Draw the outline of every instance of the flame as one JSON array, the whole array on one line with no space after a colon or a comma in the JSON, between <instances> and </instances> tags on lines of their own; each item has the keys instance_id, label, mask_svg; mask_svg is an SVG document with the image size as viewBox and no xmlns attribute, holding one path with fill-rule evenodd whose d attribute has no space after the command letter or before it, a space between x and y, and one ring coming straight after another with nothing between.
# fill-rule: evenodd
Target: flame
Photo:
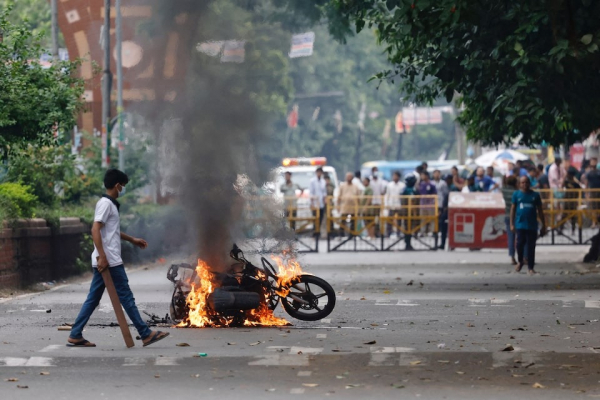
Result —
<instances>
[{"instance_id":1,"label":"flame","mask_svg":"<svg viewBox=\"0 0 600 400\"><path fill-rule=\"evenodd\" d=\"M209 265L200 259L195 270L198 278L191 285L191 290L187 297L186 302L189 309L187 316L177 327L227 327L233 325L235 317L222 315L211 309L208 303L208 297L218 286L218 282ZM298 262L285 253L283 257L272 255L271 259L277 264L276 279L276 295L283 297L287 296L294 280L304 273ZM262 293L259 308L244 312L243 326L284 326L291 325L285 318L276 317L268 305L268 293ZM267 280L267 276L262 271L258 271L258 278Z\"/></svg>"}]
</instances>

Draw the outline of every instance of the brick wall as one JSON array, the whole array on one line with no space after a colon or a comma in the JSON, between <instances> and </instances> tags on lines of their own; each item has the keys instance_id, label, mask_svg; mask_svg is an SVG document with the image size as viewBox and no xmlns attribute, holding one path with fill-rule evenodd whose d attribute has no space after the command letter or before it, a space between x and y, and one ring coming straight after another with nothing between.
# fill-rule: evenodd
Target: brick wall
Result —
<instances>
[{"instance_id":1,"label":"brick wall","mask_svg":"<svg viewBox=\"0 0 600 400\"><path fill-rule=\"evenodd\" d=\"M0 288L23 287L34 283L60 279L78 273L75 262L79 254L79 244L83 238L83 234L89 231L88 227L75 218L61 218L59 229L51 229L43 219L20 220L13 226L4 225L0 231Z\"/></svg>"}]
</instances>

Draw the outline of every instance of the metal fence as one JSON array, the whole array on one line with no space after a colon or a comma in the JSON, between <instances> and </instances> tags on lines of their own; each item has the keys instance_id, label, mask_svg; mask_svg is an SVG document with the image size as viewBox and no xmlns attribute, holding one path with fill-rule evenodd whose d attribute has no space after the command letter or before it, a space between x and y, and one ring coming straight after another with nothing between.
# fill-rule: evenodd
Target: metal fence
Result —
<instances>
[{"instance_id":1,"label":"metal fence","mask_svg":"<svg viewBox=\"0 0 600 400\"><path fill-rule=\"evenodd\" d=\"M299 251L304 252L319 252L319 238L327 239L327 252L353 251L437 250L440 237L440 206L436 195L416 196L358 196L341 199L330 196L326 199L323 218L315 200L306 198L302 202L295 198L284 198L287 227L294 232ZM600 216L600 189L540 189L548 233L545 237L538 239L538 245L589 245L592 237L600 232L598 220Z\"/></svg>"}]
</instances>

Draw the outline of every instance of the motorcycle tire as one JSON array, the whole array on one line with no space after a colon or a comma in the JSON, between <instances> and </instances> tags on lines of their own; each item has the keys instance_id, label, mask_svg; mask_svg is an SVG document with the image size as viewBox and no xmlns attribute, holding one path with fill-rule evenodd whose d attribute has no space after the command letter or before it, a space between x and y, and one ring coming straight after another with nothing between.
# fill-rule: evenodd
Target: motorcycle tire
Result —
<instances>
[{"instance_id":1,"label":"motorcycle tire","mask_svg":"<svg viewBox=\"0 0 600 400\"><path fill-rule=\"evenodd\" d=\"M311 284L318 287L325 293L319 294L320 298L327 297L327 303L323 309L316 312L304 312L308 311L299 303L290 298L281 298L281 302L286 312L294 318L305 321L316 321L326 317L334 310L336 299L335 290L324 280L312 275L302 275L294 285L305 284L309 289ZM310 294L304 294L297 296L309 301L316 301L318 305L318 298L309 290ZM314 310L315 308L311 306L316 305L312 303L309 310ZM298 295L298 292L291 292L297 295Z\"/></svg>"}]
</instances>

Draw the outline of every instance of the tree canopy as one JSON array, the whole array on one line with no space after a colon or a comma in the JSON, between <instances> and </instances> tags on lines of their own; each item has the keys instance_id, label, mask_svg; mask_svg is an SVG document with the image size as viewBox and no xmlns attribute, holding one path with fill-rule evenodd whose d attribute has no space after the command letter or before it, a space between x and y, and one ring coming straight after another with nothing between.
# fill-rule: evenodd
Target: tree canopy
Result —
<instances>
[{"instance_id":1,"label":"tree canopy","mask_svg":"<svg viewBox=\"0 0 600 400\"><path fill-rule=\"evenodd\" d=\"M83 82L75 76L74 72L80 63L65 61L57 62L48 67L42 66L38 60L43 52L41 44L41 36L35 36L27 24L16 25L10 22L8 18L11 11L10 7L0 11L0 31L3 35L3 39L0 43L0 149L12 144L38 140L50 137L58 129L64 131L71 129L75 125L77 114L82 106Z\"/></svg>"},{"instance_id":2,"label":"tree canopy","mask_svg":"<svg viewBox=\"0 0 600 400\"><path fill-rule=\"evenodd\" d=\"M408 97L420 103L429 103L443 95L449 101L458 94L465 108L459 120L465 125L469 137L487 144L504 142L517 138L524 144L547 143L557 145L578 140L599 127L600 99L596 94L600 88L600 3L592 0L540 0L524 2L499 2L495 0L470 1L466 0L324 0L308 5L302 0L280 0L288 11L299 11L313 20L327 18L332 33L342 40L367 27L376 28L379 41L383 44L394 67L377 72L376 78L395 82Z\"/></svg>"}]
</instances>

